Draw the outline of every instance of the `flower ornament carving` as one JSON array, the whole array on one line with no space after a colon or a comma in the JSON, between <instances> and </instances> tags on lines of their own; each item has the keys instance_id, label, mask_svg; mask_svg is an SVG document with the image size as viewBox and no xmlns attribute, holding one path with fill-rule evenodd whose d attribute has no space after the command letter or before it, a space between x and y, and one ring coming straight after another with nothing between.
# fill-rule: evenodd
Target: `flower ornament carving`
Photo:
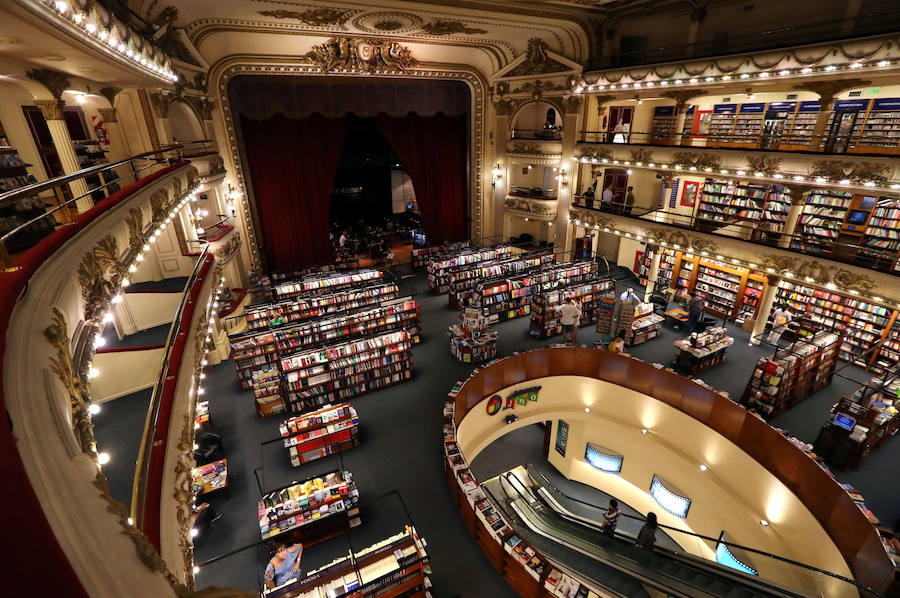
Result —
<instances>
[{"instance_id":1,"label":"flower ornament carving","mask_svg":"<svg viewBox=\"0 0 900 598\"><path fill-rule=\"evenodd\" d=\"M555 216L557 211L557 205L555 200L545 200L530 198L511 196L507 196L505 200L505 208L507 212L538 219L552 220Z\"/></svg>"},{"instance_id":2,"label":"flower ornament carving","mask_svg":"<svg viewBox=\"0 0 900 598\"><path fill-rule=\"evenodd\" d=\"M326 71L344 70L370 73L384 71L405 71L420 64L412 55L409 48L393 41L343 37L333 38L315 47L303 56L320 69Z\"/></svg>"}]
</instances>

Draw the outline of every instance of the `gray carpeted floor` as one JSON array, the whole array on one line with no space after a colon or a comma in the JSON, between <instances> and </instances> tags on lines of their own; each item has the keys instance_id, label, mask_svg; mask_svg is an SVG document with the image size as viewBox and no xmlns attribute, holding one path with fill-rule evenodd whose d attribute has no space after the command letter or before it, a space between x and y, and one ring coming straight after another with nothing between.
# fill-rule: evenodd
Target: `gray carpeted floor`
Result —
<instances>
[{"instance_id":1,"label":"gray carpeted floor","mask_svg":"<svg viewBox=\"0 0 900 598\"><path fill-rule=\"evenodd\" d=\"M257 590L267 556L259 541L256 507L261 492L343 466L353 473L361 493L363 526L348 537L340 537L307 550L302 563L307 571L346 553L349 544L360 548L403 528L407 514L394 491L398 492L418 530L429 542L436 597L516 595L487 561L463 523L446 486L441 457L440 421L443 400L452 384L473 368L456 363L447 349L446 327L458 317L448 306L446 296L429 296L423 274L400 282L407 291L419 293L424 333L423 342L414 349L414 377L412 381L352 400L359 413L362 445L343 454L292 469L280 443L263 444L278 437L279 418L257 419L250 394L239 390L230 360L212 368L205 384L214 430L222 435L229 464L229 495L209 499L224 516L195 540L197 563L219 559L202 567L198 577L198 586L221 585ZM837 473L838 480L851 482L864 494L871 508L889 524L900 515L892 484L900 473L900 441L891 443L863 464L858 472ZM731 327L736 340L723 363L700 377L738 400L759 355L771 353L771 348L748 347L748 334ZM835 400L859 385L836 377L835 383L772 422L790 430L801 439L811 443ZM539 465L541 436L524 433L497 440L509 448L502 462L486 463L481 457L474 466L481 476L529 462ZM527 335L528 317L500 324L499 355L537 347L559 340L537 341ZM674 358L673 341L685 333L664 327L659 337L630 350L637 358L669 364ZM96 421L142 420L146 407L126 396L106 405ZM102 447L118 455L122 447L140 434L125 427L101 425L98 439ZM105 471L130 490L132 473L106 466ZM579 331L579 343L588 345L600 338L591 328ZM856 380L867 380L867 374L855 371ZM599 493L589 495L603 502L605 495ZM113 410L116 403L122 406L120 414Z\"/></svg>"}]
</instances>

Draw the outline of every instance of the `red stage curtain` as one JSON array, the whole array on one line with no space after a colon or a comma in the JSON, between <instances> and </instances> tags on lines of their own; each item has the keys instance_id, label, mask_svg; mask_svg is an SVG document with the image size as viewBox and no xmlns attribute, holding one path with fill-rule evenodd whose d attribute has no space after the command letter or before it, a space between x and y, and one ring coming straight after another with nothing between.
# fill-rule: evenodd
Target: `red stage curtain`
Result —
<instances>
[{"instance_id":1,"label":"red stage curtain","mask_svg":"<svg viewBox=\"0 0 900 598\"><path fill-rule=\"evenodd\" d=\"M401 117L392 117L381 114L375 118L376 125L394 149L411 179L423 218L427 243L434 246L445 240L461 240L467 238L467 144L468 120L466 115L448 116L441 113L434 116L424 117L413 114Z\"/></svg>"},{"instance_id":2,"label":"red stage curtain","mask_svg":"<svg viewBox=\"0 0 900 598\"><path fill-rule=\"evenodd\" d=\"M241 126L263 243L271 272L311 265L329 263L333 260L329 238L330 195L344 141L347 125L346 118L331 119L316 114L300 119L293 119L278 115L260 121L241 116Z\"/></svg>"}]
</instances>

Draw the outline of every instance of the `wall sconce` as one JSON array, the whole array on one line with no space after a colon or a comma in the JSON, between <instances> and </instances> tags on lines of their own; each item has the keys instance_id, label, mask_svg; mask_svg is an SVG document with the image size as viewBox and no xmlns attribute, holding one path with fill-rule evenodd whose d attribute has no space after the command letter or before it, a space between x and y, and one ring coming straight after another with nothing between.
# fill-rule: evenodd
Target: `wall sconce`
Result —
<instances>
[{"instance_id":1,"label":"wall sconce","mask_svg":"<svg viewBox=\"0 0 900 598\"><path fill-rule=\"evenodd\" d=\"M503 171L499 162L498 162L493 169L492 172L493 177L492 182L492 188L495 188L498 180L502 178Z\"/></svg>"},{"instance_id":2,"label":"wall sconce","mask_svg":"<svg viewBox=\"0 0 900 598\"><path fill-rule=\"evenodd\" d=\"M560 183L564 187L568 185L568 175L566 169L560 169L559 174L555 177Z\"/></svg>"},{"instance_id":3,"label":"wall sconce","mask_svg":"<svg viewBox=\"0 0 900 598\"><path fill-rule=\"evenodd\" d=\"M231 217L236 217L237 213L237 208L236 204L242 199L242 195L240 191L229 182L227 188L225 195Z\"/></svg>"}]
</instances>

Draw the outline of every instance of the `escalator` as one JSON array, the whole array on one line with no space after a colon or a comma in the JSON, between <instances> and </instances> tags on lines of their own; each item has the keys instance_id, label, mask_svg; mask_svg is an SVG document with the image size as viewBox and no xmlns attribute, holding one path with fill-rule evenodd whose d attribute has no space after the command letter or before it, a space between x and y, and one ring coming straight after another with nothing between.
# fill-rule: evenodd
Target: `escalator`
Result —
<instances>
[{"instance_id":1,"label":"escalator","mask_svg":"<svg viewBox=\"0 0 900 598\"><path fill-rule=\"evenodd\" d=\"M597 513L603 511L567 497L530 465L528 471L519 468L486 482L484 486L514 525L516 532L550 559L560 563L603 588L625 596L649 596L648 588L672 596L696 598L733 598L806 597L816 594L799 592L719 564L661 545L649 552L633 548L634 539L618 532L614 538L600 532Z\"/></svg>"}]
</instances>

